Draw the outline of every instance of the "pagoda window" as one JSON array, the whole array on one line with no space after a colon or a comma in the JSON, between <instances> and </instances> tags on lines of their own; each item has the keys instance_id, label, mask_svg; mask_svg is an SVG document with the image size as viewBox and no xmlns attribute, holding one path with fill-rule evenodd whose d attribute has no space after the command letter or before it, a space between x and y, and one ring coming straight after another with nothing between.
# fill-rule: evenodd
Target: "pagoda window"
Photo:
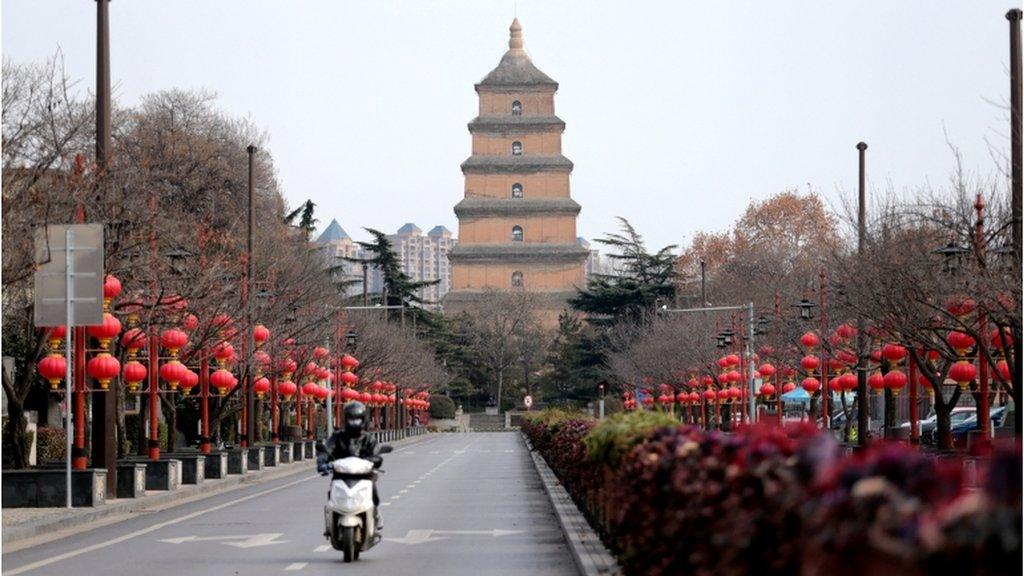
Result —
<instances>
[{"instance_id":1,"label":"pagoda window","mask_svg":"<svg viewBox=\"0 0 1024 576\"><path fill-rule=\"evenodd\" d=\"M522 143L518 141L514 141L512 144L512 156L518 156L522 155Z\"/></svg>"},{"instance_id":2,"label":"pagoda window","mask_svg":"<svg viewBox=\"0 0 1024 576\"><path fill-rule=\"evenodd\" d=\"M520 271L513 271L511 279L513 289L514 288L523 288L523 273Z\"/></svg>"},{"instance_id":3,"label":"pagoda window","mask_svg":"<svg viewBox=\"0 0 1024 576\"><path fill-rule=\"evenodd\" d=\"M512 227L512 238L513 242L523 242L523 230L521 226L517 225Z\"/></svg>"},{"instance_id":4,"label":"pagoda window","mask_svg":"<svg viewBox=\"0 0 1024 576\"><path fill-rule=\"evenodd\" d=\"M520 101L517 100L512 102L512 116L522 116L522 105Z\"/></svg>"},{"instance_id":5,"label":"pagoda window","mask_svg":"<svg viewBox=\"0 0 1024 576\"><path fill-rule=\"evenodd\" d=\"M515 199L519 199L523 198L523 186L519 182L512 184L511 193L511 197Z\"/></svg>"}]
</instances>

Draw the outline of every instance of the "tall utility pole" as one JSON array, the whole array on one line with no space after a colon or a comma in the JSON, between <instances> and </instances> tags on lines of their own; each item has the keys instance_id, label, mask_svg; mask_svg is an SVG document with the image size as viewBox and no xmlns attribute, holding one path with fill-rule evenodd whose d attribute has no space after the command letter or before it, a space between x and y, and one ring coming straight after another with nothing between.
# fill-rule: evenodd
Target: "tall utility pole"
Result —
<instances>
[{"instance_id":1,"label":"tall utility pole","mask_svg":"<svg viewBox=\"0 0 1024 576\"><path fill-rule=\"evenodd\" d=\"M857 386L856 395L858 408L857 413L858 422L857 427L858 445L864 447L868 442L869 415L867 407L868 397L867 385L866 340L866 325L863 315L859 315L857 325L857 335L856 339L857 353ZM865 170L865 152L868 147L866 143L860 141L856 146L859 158L858 195L858 236L857 249L858 261L863 265L866 225Z\"/></svg>"},{"instance_id":2,"label":"tall utility pole","mask_svg":"<svg viewBox=\"0 0 1024 576\"><path fill-rule=\"evenodd\" d=\"M101 182L105 175L110 154L111 130L110 60L109 47L109 0L96 0L97 12L97 32L96 125L96 150L97 186L102 186ZM112 499L116 498L117 477L117 449L116 400L119 394L118 379L113 379L106 392L102 394L103 401L93 403L93 466L98 468L100 461L107 470L106 479L106 497ZM74 334L81 349L83 363L84 357L85 332L84 328L76 328L81 332Z\"/></svg>"},{"instance_id":3,"label":"tall utility pole","mask_svg":"<svg viewBox=\"0 0 1024 576\"><path fill-rule=\"evenodd\" d=\"M254 194L254 158L258 148L251 144L247 147L248 157L248 187L247 244L245 302L245 340L247 348L245 352L246 364L244 386L246 412L245 423L245 440L248 447L254 446L255 432L255 406L253 388L253 373L252 360L255 347L252 303L255 292L254 248L254 223L255 217Z\"/></svg>"},{"instance_id":4,"label":"tall utility pole","mask_svg":"<svg viewBox=\"0 0 1024 576\"><path fill-rule=\"evenodd\" d=\"M1021 58L1020 24L1022 17L1022 9L1012 9L1005 15L1010 24L1010 66L1011 88L1010 92L1011 108L1011 178L1012 200L1012 242L1014 263L1013 272L1016 278L1020 279L1024 262L1022 255L1022 160L1022 107L1022 81ZM1021 359L1024 354L1024 346L1022 334L1018 333L1014 335L1013 352L1013 367L1019 376ZM1014 410L1014 427L1015 435L1019 440L1022 436L1022 410ZM1023 398L1018 380L1014 387L1014 401L1016 406L1020 406Z\"/></svg>"}]
</instances>

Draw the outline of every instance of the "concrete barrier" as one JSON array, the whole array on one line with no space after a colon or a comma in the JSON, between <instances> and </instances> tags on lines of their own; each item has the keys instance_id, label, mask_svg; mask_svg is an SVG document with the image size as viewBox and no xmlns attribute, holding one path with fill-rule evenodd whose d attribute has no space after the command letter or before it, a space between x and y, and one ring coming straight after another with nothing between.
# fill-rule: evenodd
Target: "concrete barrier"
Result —
<instances>
[{"instance_id":1,"label":"concrete barrier","mask_svg":"<svg viewBox=\"0 0 1024 576\"><path fill-rule=\"evenodd\" d=\"M248 471L248 451L240 449L233 449L231 450L226 450L227 456L227 473L230 475L245 475Z\"/></svg>"},{"instance_id":2,"label":"concrete barrier","mask_svg":"<svg viewBox=\"0 0 1024 576\"><path fill-rule=\"evenodd\" d=\"M2 508L35 507L62 507L66 505L66 471L62 469L48 468L28 470L10 470L2 472ZM99 506L105 504L106 469L101 469L72 470L72 506L85 507Z\"/></svg>"},{"instance_id":3,"label":"concrete barrier","mask_svg":"<svg viewBox=\"0 0 1024 576\"><path fill-rule=\"evenodd\" d=\"M117 463L117 481L116 494L118 498L137 498L145 496L146 484L146 468L145 464L134 462L126 462L122 461Z\"/></svg>"},{"instance_id":4,"label":"concrete barrier","mask_svg":"<svg viewBox=\"0 0 1024 576\"><path fill-rule=\"evenodd\" d=\"M206 478L217 479L221 479L227 477L228 473L228 453L217 451L205 455L204 474Z\"/></svg>"}]
</instances>

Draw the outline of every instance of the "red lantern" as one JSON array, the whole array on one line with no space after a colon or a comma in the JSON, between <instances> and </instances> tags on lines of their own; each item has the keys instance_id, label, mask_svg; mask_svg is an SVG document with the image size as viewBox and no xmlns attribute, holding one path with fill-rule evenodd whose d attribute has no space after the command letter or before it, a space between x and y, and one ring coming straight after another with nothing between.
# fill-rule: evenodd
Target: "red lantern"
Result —
<instances>
[{"instance_id":1,"label":"red lantern","mask_svg":"<svg viewBox=\"0 0 1024 576\"><path fill-rule=\"evenodd\" d=\"M974 300L968 297L953 297L947 301L946 308L949 313L955 316L960 317L966 316L973 312L976 307L976 304Z\"/></svg>"},{"instance_id":2,"label":"red lantern","mask_svg":"<svg viewBox=\"0 0 1024 576\"><path fill-rule=\"evenodd\" d=\"M804 379L801 383L801 387L809 394L813 394L818 391L821 387L821 383L817 378L809 377Z\"/></svg>"},{"instance_id":3,"label":"red lantern","mask_svg":"<svg viewBox=\"0 0 1024 576\"><path fill-rule=\"evenodd\" d=\"M351 388L344 388L341 392L342 399L345 401L350 401L359 399L359 393Z\"/></svg>"},{"instance_id":4,"label":"red lantern","mask_svg":"<svg viewBox=\"0 0 1024 576\"><path fill-rule=\"evenodd\" d=\"M220 368L212 373L209 378L210 384L212 386L217 390L220 395L225 395L236 386L237 380L231 372L223 368Z\"/></svg>"},{"instance_id":5,"label":"red lantern","mask_svg":"<svg viewBox=\"0 0 1024 576\"><path fill-rule=\"evenodd\" d=\"M171 360L161 366L159 372L161 379L167 382L170 390L176 390L180 382L187 378L188 369L177 360Z\"/></svg>"},{"instance_id":6,"label":"red lantern","mask_svg":"<svg viewBox=\"0 0 1024 576\"><path fill-rule=\"evenodd\" d=\"M259 377L253 384L253 391L258 397L262 399L266 393L270 391L270 380L265 377Z\"/></svg>"},{"instance_id":7,"label":"red lantern","mask_svg":"<svg viewBox=\"0 0 1024 576\"><path fill-rule=\"evenodd\" d=\"M227 363L234 359L235 351L231 343L226 341L220 341L212 347L211 352L221 368L225 367Z\"/></svg>"},{"instance_id":8,"label":"red lantern","mask_svg":"<svg viewBox=\"0 0 1024 576\"><path fill-rule=\"evenodd\" d=\"M820 338L813 331L809 331L801 336L800 341L803 346L809 349L818 346L820 343Z\"/></svg>"},{"instance_id":9,"label":"red lantern","mask_svg":"<svg viewBox=\"0 0 1024 576\"><path fill-rule=\"evenodd\" d=\"M62 340L66 337L67 329L63 324L55 327L49 328L49 332L47 336L51 349L55 349L60 346Z\"/></svg>"},{"instance_id":10,"label":"red lantern","mask_svg":"<svg viewBox=\"0 0 1024 576\"><path fill-rule=\"evenodd\" d=\"M176 356L179 350L188 343L188 337L186 333L180 330L171 328L164 330L160 335L160 343L162 347L170 351L172 356Z\"/></svg>"},{"instance_id":11,"label":"red lantern","mask_svg":"<svg viewBox=\"0 0 1024 576\"><path fill-rule=\"evenodd\" d=\"M218 314L213 318L212 323L215 329L219 330L223 330L231 326L232 322L231 317L226 314Z\"/></svg>"},{"instance_id":12,"label":"red lantern","mask_svg":"<svg viewBox=\"0 0 1024 576\"><path fill-rule=\"evenodd\" d=\"M679 392L676 396L676 400L681 404L687 404L689 400L689 394L686 392Z\"/></svg>"},{"instance_id":13,"label":"red lantern","mask_svg":"<svg viewBox=\"0 0 1024 576\"><path fill-rule=\"evenodd\" d=\"M359 396L359 401L365 404L370 402L371 398L370 394L366 392L362 392Z\"/></svg>"},{"instance_id":14,"label":"red lantern","mask_svg":"<svg viewBox=\"0 0 1024 576\"><path fill-rule=\"evenodd\" d=\"M295 373L297 369L297 363L291 358L286 357L280 361L279 365L279 369L283 375L288 376Z\"/></svg>"},{"instance_id":15,"label":"red lantern","mask_svg":"<svg viewBox=\"0 0 1024 576\"><path fill-rule=\"evenodd\" d=\"M90 376L98 381L101 389L107 389L111 380L119 375L121 367L119 361L108 353L102 353L90 359L87 365L87 372Z\"/></svg>"},{"instance_id":16,"label":"red lantern","mask_svg":"<svg viewBox=\"0 0 1024 576\"><path fill-rule=\"evenodd\" d=\"M114 315L104 311L102 324L87 327L87 331L90 336L99 340L100 345L103 349L107 349L111 340L115 339L121 330L121 323Z\"/></svg>"},{"instance_id":17,"label":"red lantern","mask_svg":"<svg viewBox=\"0 0 1024 576\"><path fill-rule=\"evenodd\" d=\"M828 381L828 386L830 391L837 392L841 392L841 387L839 377L834 377Z\"/></svg>"},{"instance_id":18,"label":"red lantern","mask_svg":"<svg viewBox=\"0 0 1024 576\"><path fill-rule=\"evenodd\" d=\"M1009 366L1006 360L999 360L996 366L998 375L1001 381L1006 382L1010 382L1011 376Z\"/></svg>"},{"instance_id":19,"label":"red lantern","mask_svg":"<svg viewBox=\"0 0 1024 576\"><path fill-rule=\"evenodd\" d=\"M958 355L962 357L966 355L968 351L974 347L976 342L973 337L965 333L958 331L951 331L947 334L946 339L947 343L956 351Z\"/></svg>"},{"instance_id":20,"label":"red lantern","mask_svg":"<svg viewBox=\"0 0 1024 576\"><path fill-rule=\"evenodd\" d=\"M294 382L290 381L282 381L278 386L278 392L285 400L289 400L297 391L297 386Z\"/></svg>"},{"instance_id":21,"label":"red lantern","mask_svg":"<svg viewBox=\"0 0 1024 576\"><path fill-rule=\"evenodd\" d=\"M359 361L354 357L348 354L344 354L341 358L340 362L343 369L350 371L355 370L359 365Z\"/></svg>"},{"instance_id":22,"label":"red lantern","mask_svg":"<svg viewBox=\"0 0 1024 576\"><path fill-rule=\"evenodd\" d=\"M759 390L761 395L767 398L772 397L775 393L775 388L771 383L766 383L761 386Z\"/></svg>"},{"instance_id":23,"label":"red lantern","mask_svg":"<svg viewBox=\"0 0 1024 576\"><path fill-rule=\"evenodd\" d=\"M867 383L870 388L874 389L877 393L881 394L885 387L884 378L880 372L875 372L868 378Z\"/></svg>"},{"instance_id":24,"label":"red lantern","mask_svg":"<svg viewBox=\"0 0 1024 576\"><path fill-rule=\"evenodd\" d=\"M727 402L731 399L731 394L727 388L723 388L718 390L716 395L718 402Z\"/></svg>"},{"instance_id":25,"label":"red lantern","mask_svg":"<svg viewBox=\"0 0 1024 576\"><path fill-rule=\"evenodd\" d=\"M848 391L855 390L858 384L858 380L857 376L853 373L849 372L839 376L840 389Z\"/></svg>"},{"instance_id":26,"label":"red lantern","mask_svg":"<svg viewBox=\"0 0 1024 576\"><path fill-rule=\"evenodd\" d=\"M782 393L785 394L791 392L796 389L796 385L793 381L788 381L783 384Z\"/></svg>"},{"instance_id":27,"label":"red lantern","mask_svg":"<svg viewBox=\"0 0 1024 576\"><path fill-rule=\"evenodd\" d=\"M886 359L891 364L896 364L905 358L907 354L906 348L898 344L892 343L887 343L882 347L881 354L882 358Z\"/></svg>"},{"instance_id":28,"label":"red lantern","mask_svg":"<svg viewBox=\"0 0 1024 576\"><path fill-rule=\"evenodd\" d=\"M835 352L835 357L847 366L854 366L857 362L857 357L852 351L845 349L840 349Z\"/></svg>"},{"instance_id":29,"label":"red lantern","mask_svg":"<svg viewBox=\"0 0 1024 576\"><path fill-rule=\"evenodd\" d=\"M263 371L269 368L271 364L271 359L270 355L266 352L262 350L258 350L253 353L253 360L257 370Z\"/></svg>"},{"instance_id":30,"label":"red lantern","mask_svg":"<svg viewBox=\"0 0 1024 576\"><path fill-rule=\"evenodd\" d=\"M103 289L103 299L108 302L112 299L117 297L122 292L122 286L120 281L114 275L107 275L104 282Z\"/></svg>"},{"instance_id":31,"label":"red lantern","mask_svg":"<svg viewBox=\"0 0 1024 576\"><path fill-rule=\"evenodd\" d=\"M66 375L67 366L67 362L64 356L57 354L51 354L41 359L37 365L37 370L40 375L49 382L52 390L57 390L60 383Z\"/></svg>"},{"instance_id":32,"label":"red lantern","mask_svg":"<svg viewBox=\"0 0 1024 576\"><path fill-rule=\"evenodd\" d=\"M811 355L806 355L801 360L801 367L808 373L813 373L819 368L820 364L820 360L817 356Z\"/></svg>"},{"instance_id":33,"label":"red lantern","mask_svg":"<svg viewBox=\"0 0 1024 576\"><path fill-rule=\"evenodd\" d=\"M840 338L844 340L848 340L856 336L857 332L856 328L849 324L842 324L836 328L836 333Z\"/></svg>"},{"instance_id":34,"label":"red lantern","mask_svg":"<svg viewBox=\"0 0 1024 576\"><path fill-rule=\"evenodd\" d=\"M723 369L727 368L729 366L727 357L725 356L721 356L717 361L718 366Z\"/></svg>"},{"instance_id":35,"label":"red lantern","mask_svg":"<svg viewBox=\"0 0 1024 576\"><path fill-rule=\"evenodd\" d=\"M186 315L182 321L182 328L188 331L192 331L196 329L199 325L199 321L196 315L190 313Z\"/></svg>"},{"instance_id":36,"label":"red lantern","mask_svg":"<svg viewBox=\"0 0 1024 576\"><path fill-rule=\"evenodd\" d=\"M185 377L180 381L179 385L185 392L186 395L199 384L199 375L195 372L191 370L187 370Z\"/></svg>"},{"instance_id":37,"label":"red lantern","mask_svg":"<svg viewBox=\"0 0 1024 576\"><path fill-rule=\"evenodd\" d=\"M1014 342L1010 329L1006 327L1000 329L998 328L992 331L990 337L991 346L997 350L1001 350L1004 348L1003 341L1005 338L1006 348L1011 348Z\"/></svg>"},{"instance_id":38,"label":"red lantern","mask_svg":"<svg viewBox=\"0 0 1024 576\"><path fill-rule=\"evenodd\" d=\"M889 388L895 396L907 383L908 379L906 374L899 370L891 370L886 373L883 379L883 383L884 387Z\"/></svg>"},{"instance_id":39,"label":"red lantern","mask_svg":"<svg viewBox=\"0 0 1024 576\"><path fill-rule=\"evenodd\" d=\"M256 348L260 348L270 337L270 330L261 324L257 324L253 329L253 335L255 346Z\"/></svg>"},{"instance_id":40,"label":"red lantern","mask_svg":"<svg viewBox=\"0 0 1024 576\"><path fill-rule=\"evenodd\" d=\"M145 348L147 339L144 331L139 328L129 328L122 336L120 342L122 347L126 348L130 357L134 357L141 349Z\"/></svg>"},{"instance_id":41,"label":"red lantern","mask_svg":"<svg viewBox=\"0 0 1024 576\"><path fill-rule=\"evenodd\" d=\"M738 400L744 396L743 392L737 387L733 387L729 389L730 396L734 400Z\"/></svg>"},{"instance_id":42,"label":"red lantern","mask_svg":"<svg viewBox=\"0 0 1024 576\"><path fill-rule=\"evenodd\" d=\"M969 383L976 377L976 369L973 363L965 360L960 360L951 367L949 373L949 378L958 383L962 390L966 390Z\"/></svg>"},{"instance_id":43,"label":"red lantern","mask_svg":"<svg viewBox=\"0 0 1024 576\"><path fill-rule=\"evenodd\" d=\"M758 370L763 379L770 379L774 375L776 371L775 367L771 364L766 363L761 366Z\"/></svg>"},{"instance_id":44,"label":"red lantern","mask_svg":"<svg viewBox=\"0 0 1024 576\"><path fill-rule=\"evenodd\" d=\"M141 363L135 360L131 360L125 363L122 376L127 385L128 389L133 392L139 388L139 384L145 380L148 374L147 368Z\"/></svg>"},{"instance_id":45,"label":"red lantern","mask_svg":"<svg viewBox=\"0 0 1024 576\"><path fill-rule=\"evenodd\" d=\"M340 377L343 384L350 387L355 385L359 380L358 376L351 372L343 372Z\"/></svg>"},{"instance_id":46,"label":"red lantern","mask_svg":"<svg viewBox=\"0 0 1024 576\"><path fill-rule=\"evenodd\" d=\"M736 366L740 364L740 359L738 355L734 354L730 354L725 357L726 361L726 366Z\"/></svg>"}]
</instances>

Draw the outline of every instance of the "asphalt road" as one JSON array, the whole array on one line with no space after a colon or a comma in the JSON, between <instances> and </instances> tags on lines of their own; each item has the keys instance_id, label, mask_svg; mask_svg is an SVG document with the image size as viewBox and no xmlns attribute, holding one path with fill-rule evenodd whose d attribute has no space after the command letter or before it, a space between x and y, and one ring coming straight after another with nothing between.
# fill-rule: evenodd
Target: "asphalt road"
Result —
<instances>
[{"instance_id":1,"label":"asphalt road","mask_svg":"<svg viewBox=\"0 0 1024 576\"><path fill-rule=\"evenodd\" d=\"M3 575L84 575L129 576L329 574L502 575L568 575L577 573L553 512L518 433L481 433L473 434L442 434L404 447L385 457L380 486L385 541L346 565L321 534L328 480L312 473L294 475L88 531L47 544L2 554Z\"/></svg>"}]
</instances>

